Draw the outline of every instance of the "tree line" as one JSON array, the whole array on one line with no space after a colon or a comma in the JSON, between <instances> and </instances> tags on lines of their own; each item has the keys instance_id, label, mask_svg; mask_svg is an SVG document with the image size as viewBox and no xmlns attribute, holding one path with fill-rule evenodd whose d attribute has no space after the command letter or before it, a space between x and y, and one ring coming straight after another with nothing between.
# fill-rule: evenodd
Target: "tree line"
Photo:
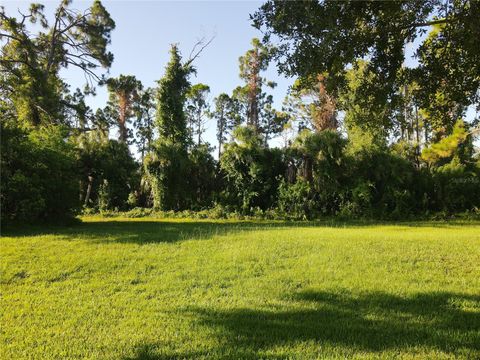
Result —
<instances>
[{"instance_id":1,"label":"tree line","mask_svg":"<svg viewBox=\"0 0 480 360\"><path fill-rule=\"evenodd\" d=\"M330 216L399 218L440 213L479 212L480 203L480 157L475 147L479 119L465 120L466 109L479 107L480 85L480 4L474 1L334 2L297 2L267 1L251 16L252 24L264 32L264 39L253 39L249 50L239 58L239 76L243 83L229 93L218 94L210 104L210 86L192 83L196 59L209 42L200 40L186 60L176 44L171 46L169 61L155 88L145 88L133 74L107 78L100 72L110 67L114 58L108 49L115 23L99 0L83 13L72 9L69 0L63 0L55 10L52 22L47 21L42 4L32 4L27 14L14 17L0 7L1 75L0 79L1 149L1 221L27 221L59 219L85 211L129 210L136 207L178 211L189 210L299 218ZM263 76L271 62L276 63L280 72L297 79L286 95L281 109L275 109L270 89L277 85ZM76 67L85 74L87 86L72 91L59 74L62 69ZM106 86L110 97L104 107L94 110L86 104L86 97L95 94L95 86ZM405 67L405 47L415 40L421 42L416 54L418 66ZM208 121L216 122L216 148L204 140L205 127ZM271 147L272 138L281 139L282 147ZM136 146L137 160L130 150ZM218 161L211 155L216 150Z\"/></svg>"}]
</instances>

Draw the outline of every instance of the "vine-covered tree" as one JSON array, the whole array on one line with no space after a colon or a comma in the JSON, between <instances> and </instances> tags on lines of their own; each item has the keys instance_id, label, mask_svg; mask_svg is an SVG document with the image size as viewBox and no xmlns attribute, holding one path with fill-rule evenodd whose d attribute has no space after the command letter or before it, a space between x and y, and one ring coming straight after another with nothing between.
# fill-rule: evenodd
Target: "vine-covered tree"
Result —
<instances>
[{"instance_id":1,"label":"vine-covered tree","mask_svg":"<svg viewBox=\"0 0 480 360\"><path fill-rule=\"evenodd\" d=\"M187 121L184 108L187 94L190 87L189 76L193 73L193 68L188 64L183 64L177 45L172 45L170 52L170 60L166 67L164 76L158 82L157 102L156 125L158 129L160 139L176 144L180 145L186 149L190 140L187 125Z\"/></svg>"},{"instance_id":2,"label":"vine-covered tree","mask_svg":"<svg viewBox=\"0 0 480 360\"><path fill-rule=\"evenodd\" d=\"M170 53L170 59L166 67L164 76L158 82L156 124L159 137L154 146L154 150L145 160L144 164L146 172L146 177L152 190L154 207L169 210L178 210L186 208L193 197L191 193L196 190L189 186L189 179L192 167L188 151L192 141L187 125L187 118L185 112L185 106L190 85L189 77L194 71L192 63L209 42L208 42L196 52L192 51L189 59L183 63L177 45L172 45Z\"/></svg>"}]
</instances>

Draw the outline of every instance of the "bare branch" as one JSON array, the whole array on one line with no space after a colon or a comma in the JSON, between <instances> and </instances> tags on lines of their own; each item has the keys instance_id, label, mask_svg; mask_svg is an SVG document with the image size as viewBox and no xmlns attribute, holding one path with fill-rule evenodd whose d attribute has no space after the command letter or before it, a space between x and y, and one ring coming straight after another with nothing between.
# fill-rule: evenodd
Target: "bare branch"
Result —
<instances>
[{"instance_id":1,"label":"bare branch","mask_svg":"<svg viewBox=\"0 0 480 360\"><path fill-rule=\"evenodd\" d=\"M192 50L190 53L189 58L184 65L186 67L190 66L196 58L200 57L199 56L208 45L215 39L216 35L213 35L206 43L204 37L197 41ZM196 49L199 47L198 51Z\"/></svg>"},{"instance_id":2,"label":"bare branch","mask_svg":"<svg viewBox=\"0 0 480 360\"><path fill-rule=\"evenodd\" d=\"M0 38L5 37L10 38L14 40L16 40L20 42L22 41L22 39L5 33L0 33Z\"/></svg>"},{"instance_id":3,"label":"bare branch","mask_svg":"<svg viewBox=\"0 0 480 360\"><path fill-rule=\"evenodd\" d=\"M89 74L88 75L94 78L98 81L102 80L101 79L100 77L91 70L87 68L85 64L79 63L76 62L71 59L66 59L65 62L81 69L85 72Z\"/></svg>"},{"instance_id":4,"label":"bare branch","mask_svg":"<svg viewBox=\"0 0 480 360\"><path fill-rule=\"evenodd\" d=\"M23 26L26 19L32 17L33 15L31 13L28 15L23 14L20 10L21 9L17 9L18 13L22 16L22 21L20 23L21 26Z\"/></svg>"}]
</instances>

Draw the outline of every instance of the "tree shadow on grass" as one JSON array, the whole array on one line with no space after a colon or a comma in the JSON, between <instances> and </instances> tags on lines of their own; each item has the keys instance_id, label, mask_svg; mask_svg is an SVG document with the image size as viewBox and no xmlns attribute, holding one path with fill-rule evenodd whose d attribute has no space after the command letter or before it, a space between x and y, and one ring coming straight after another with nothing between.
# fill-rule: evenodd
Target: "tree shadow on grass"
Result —
<instances>
[{"instance_id":1,"label":"tree shadow on grass","mask_svg":"<svg viewBox=\"0 0 480 360\"><path fill-rule=\"evenodd\" d=\"M277 222L257 222L253 221L231 222L201 221L171 221L167 220L151 221L122 221L113 220L109 221L93 221L85 222L71 226L32 226L3 229L2 236L14 237L55 235L62 237L62 240L85 240L89 241L144 244L155 243L170 243L180 241L199 239L208 239L217 235L226 235L234 233L259 230L266 230L274 228L287 228L286 224Z\"/></svg>"},{"instance_id":2,"label":"tree shadow on grass","mask_svg":"<svg viewBox=\"0 0 480 360\"><path fill-rule=\"evenodd\" d=\"M351 355L360 352L378 353L392 349L395 353L411 352L414 347L423 351L440 351L453 357L480 358L480 296L444 292L430 293L421 293L411 297L402 297L380 292L358 295L308 291L298 294L293 299L298 306L288 310L274 310L240 309L219 311L202 308L191 308L186 310L196 315L201 324L216 329L220 341L225 345L217 353L237 354L239 358L262 358L266 351L279 347L288 348L303 342L315 342L317 348L327 346L336 348L342 353ZM282 355L284 358L301 356L292 349L292 353Z\"/></svg>"},{"instance_id":3,"label":"tree shadow on grass","mask_svg":"<svg viewBox=\"0 0 480 360\"><path fill-rule=\"evenodd\" d=\"M153 345L149 344L147 345L142 345L135 349L135 354L132 356L123 357L122 360L162 360L185 359L192 359L205 358L208 354L203 352L198 351L184 352L168 352L163 349L160 345Z\"/></svg>"},{"instance_id":4,"label":"tree shadow on grass","mask_svg":"<svg viewBox=\"0 0 480 360\"><path fill-rule=\"evenodd\" d=\"M159 242L172 242L196 239L206 239L216 235L226 235L246 231L281 229L290 229L295 227L324 228L362 228L398 225L399 229L414 227L432 227L449 228L463 225L455 222L448 223L442 222L401 222L395 223L389 222L355 221L344 222L333 220L301 222L289 221L222 221L210 220L184 221L178 220L174 221L166 219L156 220L138 220L126 221L111 219L104 221L92 221L75 223L69 226L39 225L2 227L1 236L17 237L28 236L58 235L68 239L75 240L79 239L117 242L136 243L141 244ZM480 224L470 222L469 225L476 225Z\"/></svg>"}]
</instances>

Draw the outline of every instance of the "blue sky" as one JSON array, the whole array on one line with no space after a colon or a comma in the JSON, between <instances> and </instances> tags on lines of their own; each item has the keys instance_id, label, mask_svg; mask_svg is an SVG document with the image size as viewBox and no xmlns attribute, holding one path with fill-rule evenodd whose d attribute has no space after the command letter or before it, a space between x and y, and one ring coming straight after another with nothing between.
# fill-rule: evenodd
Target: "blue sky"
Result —
<instances>
[{"instance_id":1,"label":"blue sky","mask_svg":"<svg viewBox=\"0 0 480 360\"><path fill-rule=\"evenodd\" d=\"M192 83L201 82L211 86L211 98L222 92L229 93L242 82L238 75L238 58L250 48L250 42L253 37L261 38L262 34L250 25L249 16L261 5L260 1L108 1L102 1L116 23L116 28L112 34L112 42L110 48L115 57L109 75L129 74L134 75L146 86L156 86L155 81L162 77L169 55L170 44L178 43L184 57L188 57L193 46L200 37L216 37L195 62L197 76L191 79ZM278 75L274 63L263 75L279 84L272 92L276 105L280 107L288 87L293 81ZM83 87L84 77L80 72L69 69L61 74L72 87ZM89 105L95 108L104 106L107 99L106 89L99 88L95 98L89 99ZM26 9L31 1L14 2L4 2L7 13L13 14L19 8ZM214 121L209 121L207 133L205 139L216 146ZM49 1L35 0L46 5L46 14L52 14L59 1ZM80 10L89 6L91 1L74 1L72 6Z\"/></svg>"}]
</instances>

